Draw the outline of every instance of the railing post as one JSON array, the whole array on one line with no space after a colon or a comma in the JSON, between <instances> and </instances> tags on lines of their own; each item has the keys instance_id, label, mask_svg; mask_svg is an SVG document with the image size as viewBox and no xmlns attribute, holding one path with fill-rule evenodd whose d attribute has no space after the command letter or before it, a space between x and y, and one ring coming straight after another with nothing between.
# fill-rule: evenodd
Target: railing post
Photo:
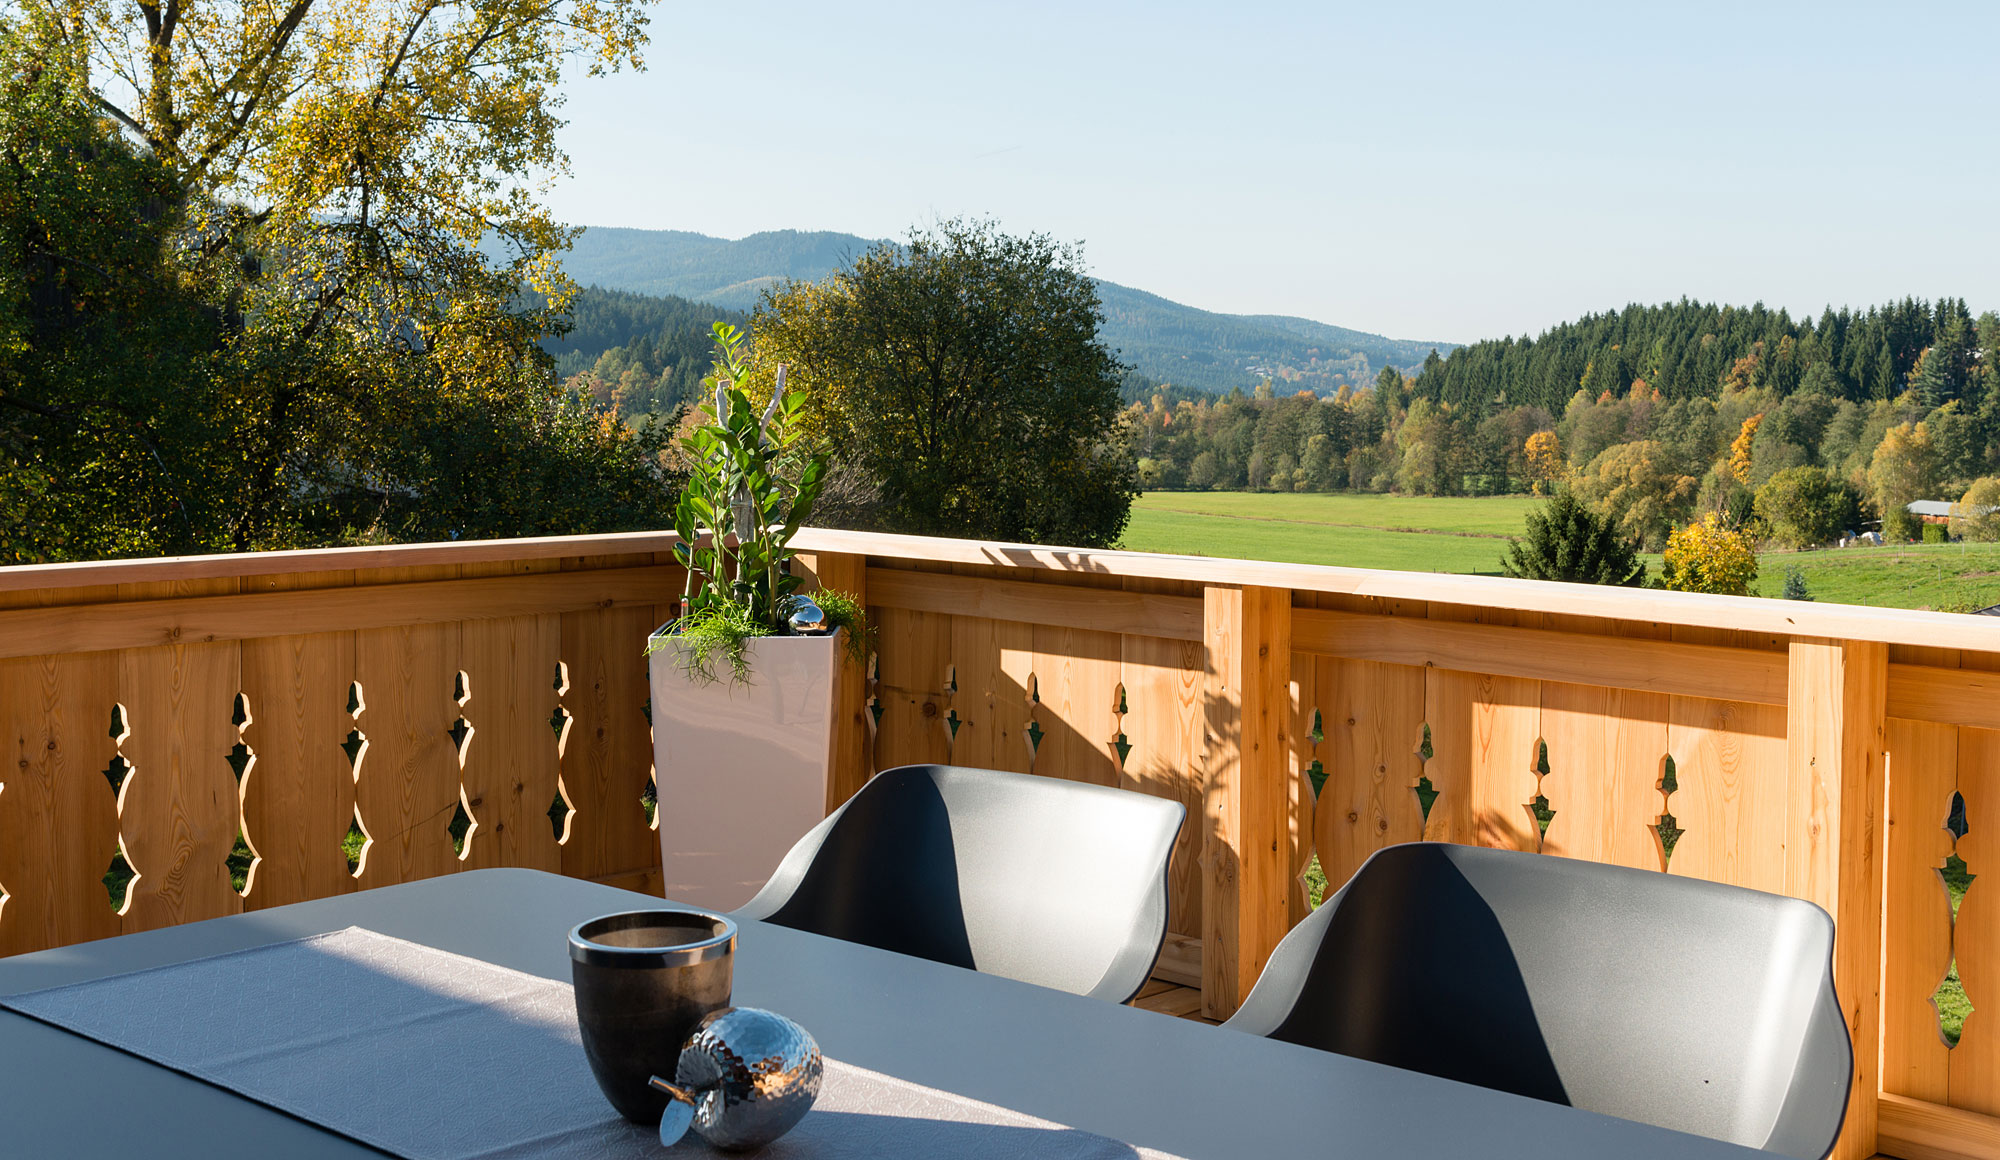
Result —
<instances>
[{"instance_id":1,"label":"railing post","mask_svg":"<svg viewBox=\"0 0 2000 1160\"><path fill-rule=\"evenodd\" d=\"M831 813L858 791L872 774L872 740L867 707L867 675L864 663L852 659L844 647L836 663L833 694L834 709L829 758L827 812ZM808 587L844 591L866 605L866 556L842 553L800 553L798 559L814 580Z\"/></svg>"},{"instance_id":2,"label":"railing post","mask_svg":"<svg viewBox=\"0 0 2000 1160\"><path fill-rule=\"evenodd\" d=\"M1290 816L1291 590L1257 587L1209 586L1204 591L1205 680L1202 993L1204 1016L1219 1019L1234 1014L1287 929L1290 869L1287 864Z\"/></svg>"},{"instance_id":3,"label":"railing post","mask_svg":"<svg viewBox=\"0 0 2000 1160\"><path fill-rule=\"evenodd\" d=\"M1787 776L1793 844L1787 851L1787 892L1823 906L1836 924L1834 960L1836 988L1846 1016L1854 1052L1853 1086L1842 1134L1833 1155L1840 1160L1871 1157L1877 1152L1877 1098L1879 1082L1881 958L1887 652L1884 644L1800 637L1792 640L1789 651Z\"/></svg>"}]
</instances>

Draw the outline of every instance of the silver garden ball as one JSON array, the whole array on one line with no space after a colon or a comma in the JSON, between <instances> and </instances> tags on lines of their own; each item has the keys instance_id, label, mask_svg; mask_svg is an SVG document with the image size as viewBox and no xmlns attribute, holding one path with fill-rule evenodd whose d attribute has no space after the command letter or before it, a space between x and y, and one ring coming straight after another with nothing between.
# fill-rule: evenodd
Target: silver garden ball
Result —
<instances>
[{"instance_id":1,"label":"silver garden ball","mask_svg":"<svg viewBox=\"0 0 2000 1160\"><path fill-rule=\"evenodd\" d=\"M662 1122L661 1142L672 1143L689 1126L712 1146L729 1151L747 1151L768 1145L793 1128L813 1105L822 1084L823 1060L814 1038L795 1022L761 1008L733 1007L711 1013L700 1022L683 1047L672 1085L657 1078L652 1083L674 1097Z\"/></svg>"},{"instance_id":2,"label":"silver garden ball","mask_svg":"<svg viewBox=\"0 0 2000 1160\"><path fill-rule=\"evenodd\" d=\"M797 596L792 599L791 607L787 620L790 631L795 635L822 635L832 631L833 626L828 622L824 611L816 602L805 596Z\"/></svg>"}]
</instances>

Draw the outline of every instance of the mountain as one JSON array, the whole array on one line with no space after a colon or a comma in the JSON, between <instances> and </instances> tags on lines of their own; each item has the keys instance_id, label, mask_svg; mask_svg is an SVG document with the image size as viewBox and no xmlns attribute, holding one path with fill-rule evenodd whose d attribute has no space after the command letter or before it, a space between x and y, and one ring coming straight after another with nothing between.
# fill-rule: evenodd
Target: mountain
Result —
<instances>
[{"instance_id":1,"label":"mountain","mask_svg":"<svg viewBox=\"0 0 2000 1160\"><path fill-rule=\"evenodd\" d=\"M1433 348L1446 355L1458 344L1399 340L1291 316L1222 314L1189 307L1137 289L1102 281L1098 284L1106 318L1100 335L1136 372L1150 379L1215 393L1252 388L1269 377L1282 388L1330 393L1342 385L1364 386L1386 365L1414 371ZM737 311L753 309L765 290L788 279L819 280L877 242L838 232L768 231L732 241L684 231L590 227L562 262L579 284L656 296L676 296Z\"/></svg>"},{"instance_id":2,"label":"mountain","mask_svg":"<svg viewBox=\"0 0 2000 1160\"><path fill-rule=\"evenodd\" d=\"M852 235L832 232L770 231L731 241L683 231L593 227L586 229L562 263L577 283L658 296L676 296L744 312L755 306L766 288L790 279L817 280L876 243Z\"/></svg>"}]
</instances>

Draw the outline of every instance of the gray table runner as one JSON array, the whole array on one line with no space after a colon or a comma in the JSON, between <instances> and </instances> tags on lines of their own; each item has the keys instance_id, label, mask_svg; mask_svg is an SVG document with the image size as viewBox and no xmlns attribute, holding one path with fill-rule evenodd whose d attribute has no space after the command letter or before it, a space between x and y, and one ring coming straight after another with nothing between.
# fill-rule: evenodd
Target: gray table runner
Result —
<instances>
[{"instance_id":1,"label":"gray table runner","mask_svg":"<svg viewBox=\"0 0 2000 1160\"><path fill-rule=\"evenodd\" d=\"M418 1160L498 1160L521 1157L693 1157L718 1154L692 1138L670 1150L661 1150L652 1131L622 1121L599 1093L583 1057L570 986L351 926L338 932L1 999L0 1004L230 1090L396 1155ZM821 1098L795 1131L761 1154L774 1160L925 1157L1172 1160L1154 1152L828 1059Z\"/></svg>"}]
</instances>

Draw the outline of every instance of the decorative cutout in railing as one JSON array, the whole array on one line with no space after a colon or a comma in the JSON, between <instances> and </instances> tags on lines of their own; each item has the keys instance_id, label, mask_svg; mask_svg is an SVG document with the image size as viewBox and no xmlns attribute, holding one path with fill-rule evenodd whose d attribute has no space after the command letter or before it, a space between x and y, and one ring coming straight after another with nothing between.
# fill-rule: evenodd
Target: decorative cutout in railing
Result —
<instances>
[{"instance_id":1,"label":"decorative cutout in railing","mask_svg":"<svg viewBox=\"0 0 2000 1160\"><path fill-rule=\"evenodd\" d=\"M359 785L369 742L366 735L360 728L360 721L367 708L364 689L360 681L350 681L346 712L353 724L341 746L349 762L349 775L353 784ZM346 855L350 875L359 880L364 873L369 849L373 842L364 820L358 796L349 829L343 840L343 850Z\"/></svg>"},{"instance_id":2,"label":"decorative cutout in railing","mask_svg":"<svg viewBox=\"0 0 2000 1160\"><path fill-rule=\"evenodd\" d=\"M260 858L248 832L247 821L241 817L242 804L251 788L245 781L252 775L257 756L247 743L245 731L253 721L247 695L239 692L234 701L232 722L238 736L226 759L236 779L238 792L239 825L236 840L227 860L232 886L240 896L248 897L254 888L255 874Z\"/></svg>"},{"instance_id":3,"label":"decorative cutout in railing","mask_svg":"<svg viewBox=\"0 0 2000 1160\"><path fill-rule=\"evenodd\" d=\"M1662 796L1662 808L1655 823L1649 827L1655 835L1660 855L1660 869L1668 870L1675 847L1686 832L1671 811L1672 796L1679 788L1675 758L1665 754L1661 760L1661 775L1657 782L1657 787Z\"/></svg>"},{"instance_id":4,"label":"decorative cutout in railing","mask_svg":"<svg viewBox=\"0 0 2000 1160\"><path fill-rule=\"evenodd\" d=\"M1441 795L1426 771L1417 778L1411 787L1421 812L1421 823L1427 833L1434 805ZM1433 760L1435 753L1432 741L1431 726L1425 722L1422 726L1421 737L1414 750L1421 763L1426 764Z\"/></svg>"},{"instance_id":5,"label":"decorative cutout in railing","mask_svg":"<svg viewBox=\"0 0 2000 1160\"><path fill-rule=\"evenodd\" d=\"M1953 936L1951 941L1955 946L1957 918L1962 904L1976 878L1958 852L1957 845L1969 831L1965 798L1959 790L1951 794L1950 806L1943 827L1951 837L1952 849L1937 869L1938 882L1945 893ZM1947 1048L1957 1048L1967 1020L1975 1009L1959 975L1958 964L1954 954L1943 978L1928 998L1937 1017L1939 1034Z\"/></svg>"},{"instance_id":6,"label":"decorative cutout in railing","mask_svg":"<svg viewBox=\"0 0 2000 1160\"><path fill-rule=\"evenodd\" d=\"M1538 739L1536 743L1536 754L1532 769L1536 778L1536 795L1524 805L1534 827L1538 853L1545 845L1549 828L1556 814L1542 788L1544 780L1550 773L1548 748L1546 740Z\"/></svg>"},{"instance_id":7,"label":"decorative cutout in railing","mask_svg":"<svg viewBox=\"0 0 2000 1160\"><path fill-rule=\"evenodd\" d=\"M113 745L120 748L112 756L104 772L110 784L117 814L122 817L125 791L134 769L121 750L132 733L126 708L122 703L115 703L112 707L109 735ZM131 886L138 874L128 859L122 830L115 834L116 845L103 878L110 907L114 913L123 916L128 912L131 900Z\"/></svg>"},{"instance_id":8,"label":"decorative cutout in railing","mask_svg":"<svg viewBox=\"0 0 2000 1160\"><path fill-rule=\"evenodd\" d=\"M557 698L549 722L554 733L559 768L562 755L567 745L575 719L560 700L569 690L570 678L567 664L557 661L553 686ZM569 824L574 811L558 773L555 793L546 811L554 839L558 845L566 843L569 837ZM650 698L647 707L647 724L651 725Z\"/></svg>"}]
</instances>

